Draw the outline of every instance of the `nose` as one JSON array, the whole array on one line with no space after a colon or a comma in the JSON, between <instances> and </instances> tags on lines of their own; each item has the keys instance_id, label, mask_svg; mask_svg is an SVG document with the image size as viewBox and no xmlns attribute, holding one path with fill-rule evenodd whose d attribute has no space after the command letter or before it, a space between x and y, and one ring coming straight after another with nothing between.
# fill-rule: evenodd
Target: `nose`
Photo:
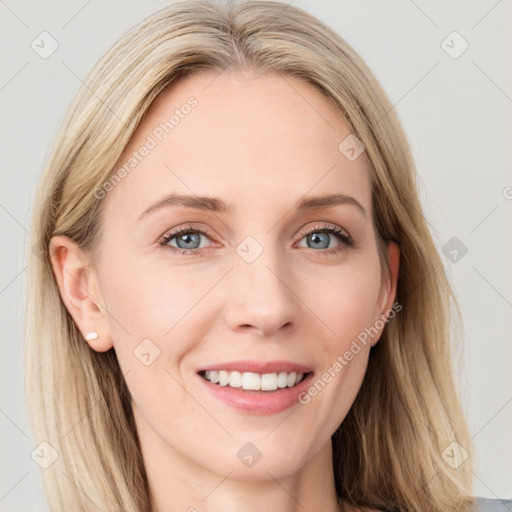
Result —
<instances>
[{"instance_id":1,"label":"nose","mask_svg":"<svg viewBox=\"0 0 512 512\"><path fill-rule=\"evenodd\" d=\"M289 271L285 270L283 264L279 262L277 257L267 257L269 251L265 251L255 262L248 263L242 260L237 261L229 279L225 313L227 326L232 330L240 333L252 331L262 337L275 337L283 329L291 330L296 325L300 314L299 299L293 290Z\"/></svg>"}]
</instances>

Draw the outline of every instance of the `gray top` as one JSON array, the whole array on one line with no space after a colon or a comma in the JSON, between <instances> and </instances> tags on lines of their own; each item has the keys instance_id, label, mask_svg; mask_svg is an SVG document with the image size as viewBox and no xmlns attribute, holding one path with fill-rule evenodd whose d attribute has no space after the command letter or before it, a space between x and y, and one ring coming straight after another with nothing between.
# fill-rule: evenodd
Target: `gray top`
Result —
<instances>
[{"instance_id":1,"label":"gray top","mask_svg":"<svg viewBox=\"0 0 512 512\"><path fill-rule=\"evenodd\" d=\"M474 512L512 512L512 500L504 499L491 499L479 497L476 497L476 501L475 505Z\"/></svg>"},{"instance_id":2,"label":"gray top","mask_svg":"<svg viewBox=\"0 0 512 512\"><path fill-rule=\"evenodd\" d=\"M476 500L473 511L476 512L512 512L512 500L504 499L492 499L474 496Z\"/></svg>"}]
</instances>

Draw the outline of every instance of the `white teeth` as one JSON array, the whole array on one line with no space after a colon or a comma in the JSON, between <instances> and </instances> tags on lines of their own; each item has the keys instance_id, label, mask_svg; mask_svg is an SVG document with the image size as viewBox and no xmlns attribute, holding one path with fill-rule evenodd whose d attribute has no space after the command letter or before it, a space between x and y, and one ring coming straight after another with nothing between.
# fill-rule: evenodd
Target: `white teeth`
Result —
<instances>
[{"instance_id":1,"label":"white teeth","mask_svg":"<svg viewBox=\"0 0 512 512\"><path fill-rule=\"evenodd\" d=\"M240 388L242 385L242 375L239 371L234 371L229 373L229 386L231 387Z\"/></svg>"},{"instance_id":2,"label":"white teeth","mask_svg":"<svg viewBox=\"0 0 512 512\"><path fill-rule=\"evenodd\" d=\"M229 381L229 373L224 371L219 371L219 385L224 386L228 385Z\"/></svg>"},{"instance_id":3,"label":"white teeth","mask_svg":"<svg viewBox=\"0 0 512 512\"><path fill-rule=\"evenodd\" d=\"M303 380L305 374L293 372L288 373L286 372L262 374L251 372L242 372L235 371L231 372L223 371L205 371L204 377L211 382L223 386L227 386L235 388L241 388L245 390L252 390L273 391L280 388L292 387Z\"/></svg>"},{"instance_id":4,"label":"white teeth","mask_svg":"<svg viewBox=\"0 0 512 512\"><path fill-rule=\"evenodd\" d=\"M244 372L242 375L242 388L246 390L260 390L261 382L260 375L256 373L248 372Z\"/></svg>"},{"instance_id":5,"label":"white teeth","mask_svg":"<svg viewBox=\"0 0 512 512\"><path fill-rule=\"evenodd\" d=\"M288 383L288 374L285 372L280 372L278 376L277 383L277 384L279 388L283 388L287 387Z\"/></svg>"},{"instance_id":6,"label":"white teeth","mask_svg":"<svg viewBox=\"0 0 512 512\"><path fill-rule=\"evenodd\" d=\"M276 373L271 373L273 374L265 374L261 376L261 389L267 391L276 390L278 386L277 385L278 377Z\"/></svg>"}]
</instances>

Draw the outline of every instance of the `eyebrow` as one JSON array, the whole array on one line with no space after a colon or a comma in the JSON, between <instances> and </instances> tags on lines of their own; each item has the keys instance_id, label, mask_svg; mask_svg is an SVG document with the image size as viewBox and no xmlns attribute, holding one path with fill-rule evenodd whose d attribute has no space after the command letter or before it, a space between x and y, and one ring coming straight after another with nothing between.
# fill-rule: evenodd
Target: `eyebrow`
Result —
<instances>
[{"instance_id":1,"label":"eyebrow","mask_svg":"<svg viewBox=\"0 0 512 512\"><path fill-rule=\"evenodd\" d=\"M209 211L224 213L232 212L231 203L227 203L220 199L208 196L187 195L171 193L150 206L138 217L138 221L155 211L165 207L174 206L180 206ZM326 195L299 199L295 204L294 208L299 211L311 210L332 207L343 204L355 206L366 218L367 215L365 209L355 198L342 194L331 194Z\"/></svg>"}]
</instances>

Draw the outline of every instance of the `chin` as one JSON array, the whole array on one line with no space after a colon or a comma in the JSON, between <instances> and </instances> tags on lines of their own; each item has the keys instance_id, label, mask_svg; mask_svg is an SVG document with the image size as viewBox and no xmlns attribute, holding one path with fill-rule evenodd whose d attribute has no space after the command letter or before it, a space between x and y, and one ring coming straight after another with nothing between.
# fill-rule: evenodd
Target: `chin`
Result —
<instances>
[{"instance_id":1,"label":"chin","mask_svg":"<svg viewBox=\"0 0 512 512\"><path fill-rule=\"evenodd\" d=\"M283 478L295 472L305 464L308 458L305 444L300 437L292 437L292 432L285 436L289 443L284 442L282 437L278 436L274 439L269 439L275 434L270 434L269 438L256 439L250 435L243 439L230 440L230 447L223 452L209 454L213 469L217 472L224 475L230 474L230 478L244 480L268 480L274 478Z\"/></svg>"}]
</instances>

